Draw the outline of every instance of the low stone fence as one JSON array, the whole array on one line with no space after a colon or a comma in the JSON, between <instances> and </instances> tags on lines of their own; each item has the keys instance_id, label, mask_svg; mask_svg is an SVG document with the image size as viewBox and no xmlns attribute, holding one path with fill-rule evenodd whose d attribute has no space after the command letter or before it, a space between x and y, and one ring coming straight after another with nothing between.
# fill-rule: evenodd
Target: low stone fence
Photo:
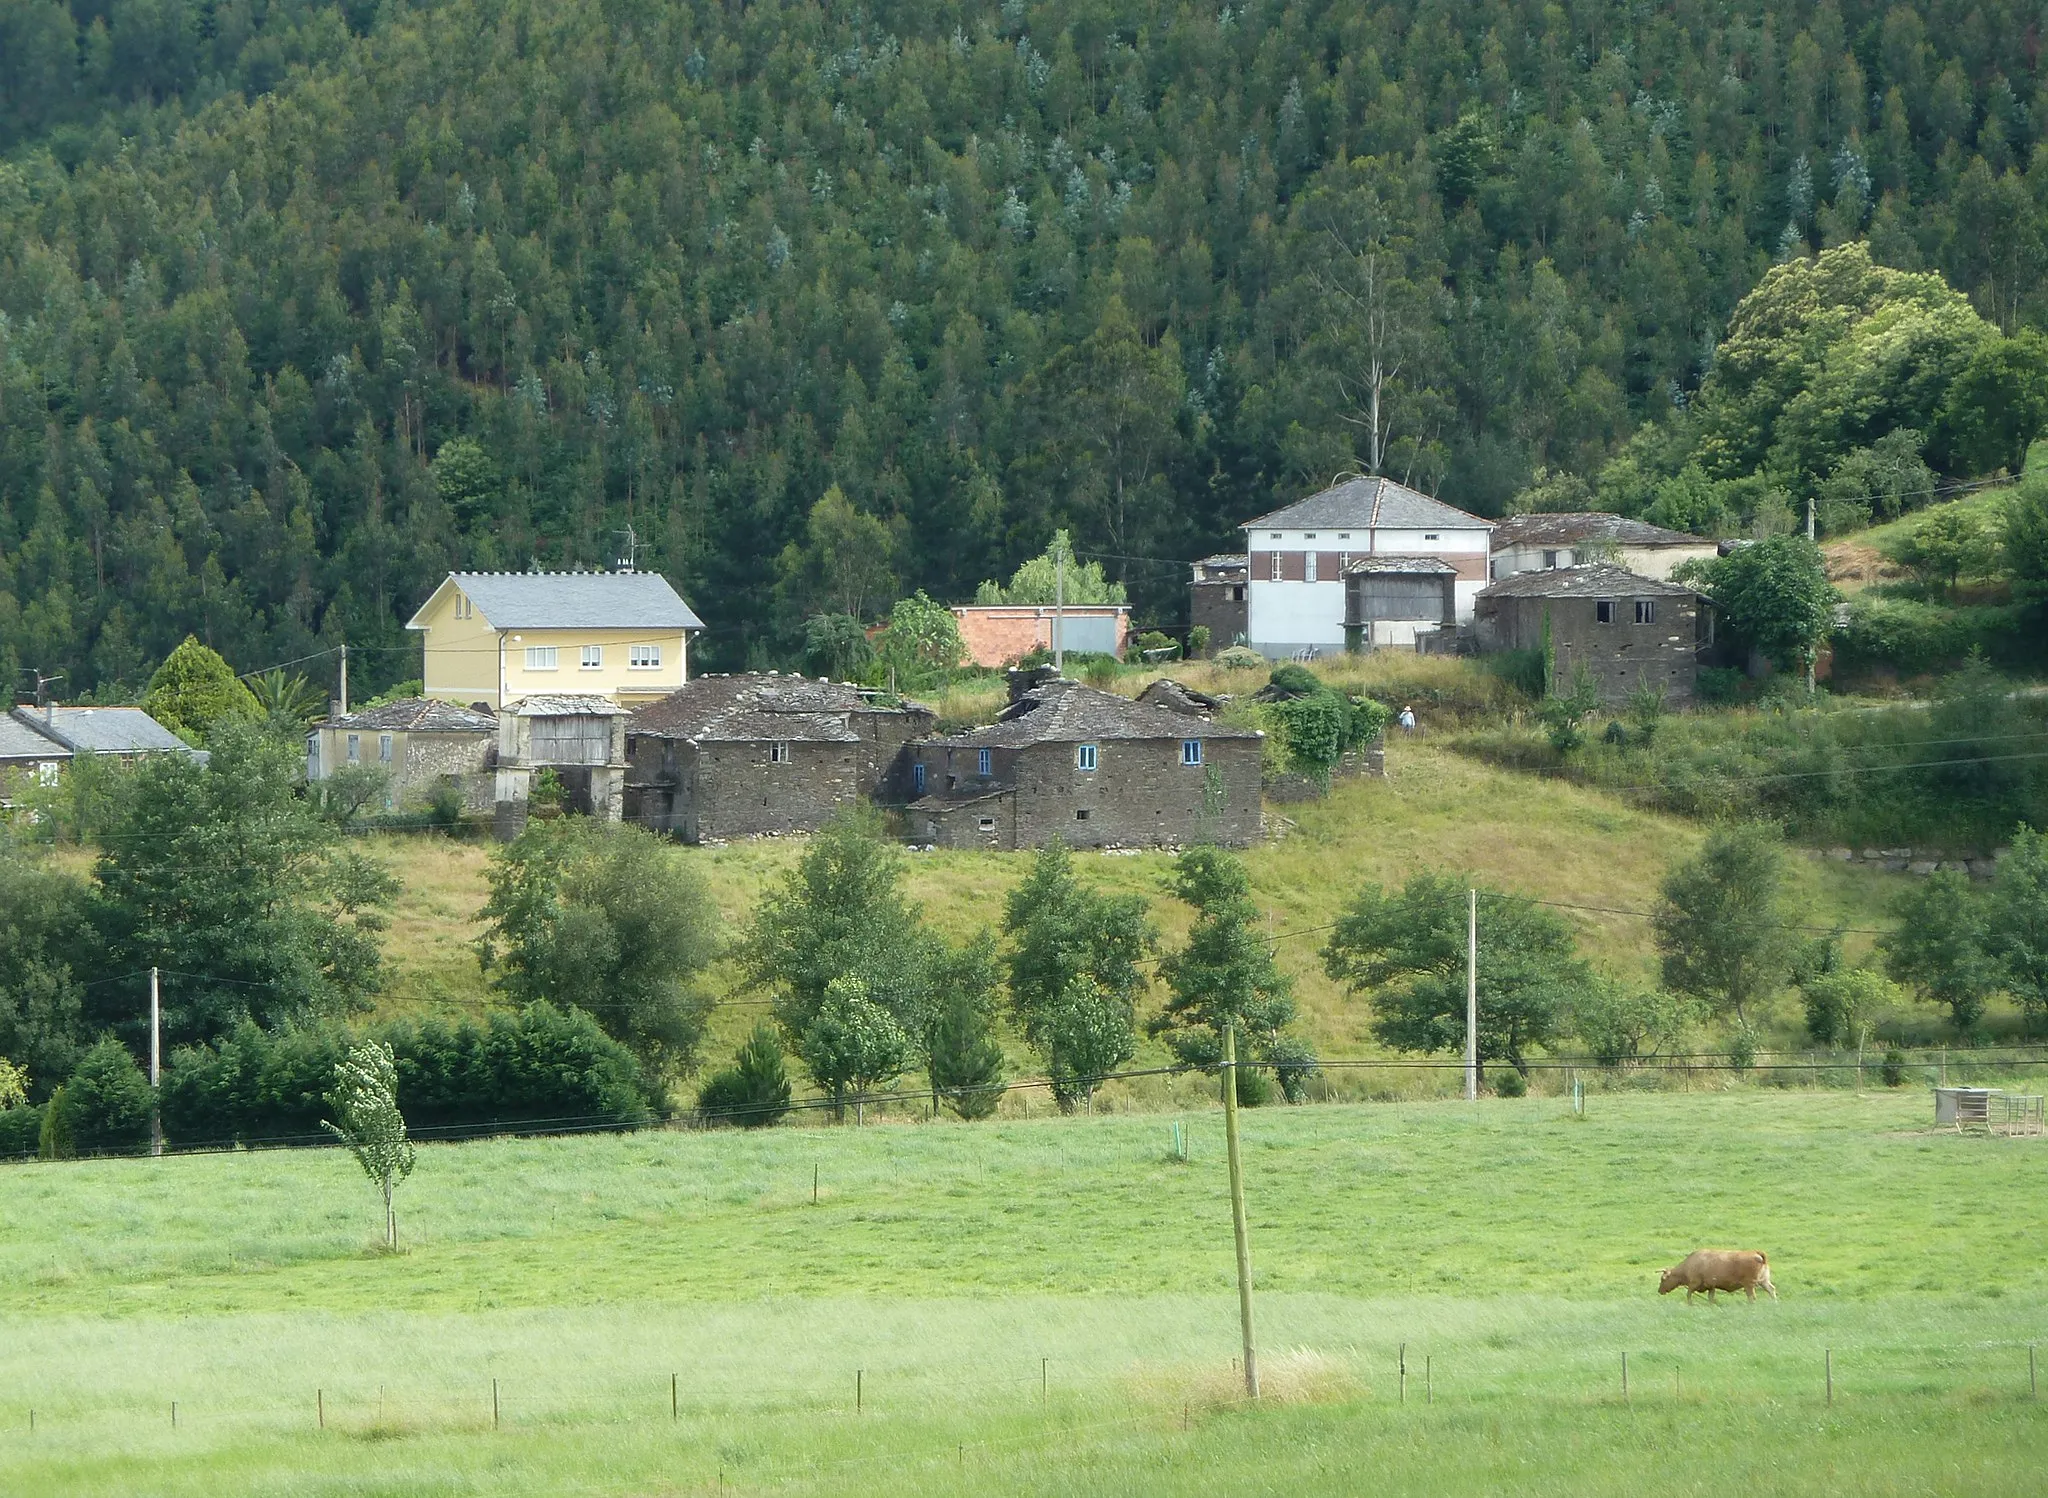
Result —
<instances>
[{"instance_id":1,"label":"low stone fence","mask_svg":"<svg viewBox=\"0 0 2048 1498\"><path fill-rule=\"evenodd\" d=\"M1998 861L2010 851L2002 847L1988 853L1959 853L1952 850L1913 849L1908 847L1860 848L1839 846L1823 849L1808 849L1808 856L1881 868L1885 871L1926 876L1942 870L1968 874L1972 878L1988 879L1995 875Z\"/></svg>"}]
</instances>

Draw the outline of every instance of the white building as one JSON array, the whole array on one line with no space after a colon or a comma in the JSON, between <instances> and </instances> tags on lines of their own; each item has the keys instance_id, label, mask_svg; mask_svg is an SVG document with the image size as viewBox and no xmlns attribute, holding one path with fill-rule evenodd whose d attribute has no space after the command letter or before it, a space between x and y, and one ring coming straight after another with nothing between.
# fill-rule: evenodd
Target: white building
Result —
<instances>
[{"instance_id":1,"label":"white building","mask_svg":"<svg viewBox=\"0 0 2048 1498\"><path fill-rule=\"evenodd\" d=\"M1523 572L1569 568L1591 561L1612 561L1636 575L1664 582L1678 565L1688 560L1713 558L1717 553L1717 542L1614 514L1597 512L1518 515L1501 522L1493 532L1491 577L1501 581Z\"/></svg>"},{"instance_id":2,"label":"white building","mask_svg":"<svg viewBox=\"0 0 2048 1498\"><path fill-rule=\"evenodd\" d=\"M1276 660L1309 651L1339 653L1346 645L1346 573L1355 559L1379 555L1437 559L1451 568L1455 620L1470 621L1477 592L1487 584L1492 523L1454 508L1389 479L1355 477L1243 525L1247 540L1248 637L1251 647ZM1413 622L1402 627L1374 629L1374 645L1413 645L1417 634L1440 625Z\"/></svg>"}]
</instances>

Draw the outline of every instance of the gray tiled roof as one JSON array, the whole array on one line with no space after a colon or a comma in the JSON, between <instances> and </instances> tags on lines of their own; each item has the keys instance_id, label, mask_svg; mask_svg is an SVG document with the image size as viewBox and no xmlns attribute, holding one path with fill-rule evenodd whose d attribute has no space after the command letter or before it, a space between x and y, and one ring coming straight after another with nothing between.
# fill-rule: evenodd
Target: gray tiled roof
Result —
<instances>
[{"instance_id":1,"label":"gray tiled roof","mask_svg":"<svg viewBox=\"0 0 2048 1498\"><path fill-rule=\"evenodd\" d=\"M618 717L630 715L631 710L604 696L591 694L535 694L509 704L504 711L509 715L526 718L539 717L588 716Z\"/></svg>"},{"instance_id":2,"label":"gray tiled roof","mask_svg":"<svg viewBox=\"0 0 2048 1498\"><path fill-rule=\"evenodd\" d=\"M563 572L456 572L448 577L473 603L484 619L495 629L643 629L667 631L702 629L704 625L663 576L655 573Z\"/></svg>"},{"instance_id":3,"label":"gray tiled roof","mask_svg":"<svg viewBox=\"0 0 2048 1498\"><path fill-rule=\"evenodd\" d=\"M1492 522L1462 511L1384 477L1354 477L1339 482L1318 493L1242 524L1241 529L1368 528L1421 529L1491 529Z\"/></svg>"},{"instance_id":4,"label":"gray tiled roof","mask_svg":"<svg viewBox=\"0 0 2048 1498\"><path fill-rule=\"evenodd\" d=\"M1495 552L1522 546L1577 546L1588 542L1643 547L1698 546L1713 544L1703 538L1606 512L1572 512L1568 513L1518 515L1502 521L1495 530L1490 543Z\"/></svg>"},{"instance_id":5,"label":"gray tiled roof","mask_svg":"<svg viewBox=\"0 0 2048 1498\"><path fill-rule=\"evenodd\" d=\"M1031 689L1012 703L995 723L932 742L949 747L990 747L1019 748L1043 742L1204 738L1254 738L1256 732L1201 721L1198 731L1187 716L1153 704L1139 702L1067 680L1051 680Z\"/></svg>"},{"instance_id":6,"label":"gray tiled roof","mask_svg":"<svg viewBox=\"0 0 2048 1498\"><path fill-rule=\"evenodd\" d=\"M495 716L437 699L423 698L403 698L334 719L324 725L339 729L436 733L494 733L498 726Z\"/></svg>"},{"instance_id":7,"label":"gray tiled roof","mask_svg":"<svg viewBox=\"0 0 2048 1498\"><path fill-rule=\"evenodd\" d=\"M0 763L58 761L71 757L71 751L11 716L0 716Z\"/></svg>"},{"instance_id":8,"label":"gray tiled roof","mask_svg":"<svg viewBox=\"0 0 2048 1498\"><path fill-rule=\"evenodd\" d=\"M628 726L629 734L684 740L723 742L793 741L810 742L858 742L863 736L848 725L848 715L856 711L915 713L930 718L930 710L914 702L895 709L878 703L873 695L848 684L759 673L701 676L670 695L637 710Z\"/></svg>"},{"instance_id":9,"label":"gray tiled roof","mask_svg":"<svg viewBox=\"0 0 2048 1498\"><path fill-rule=\"evenodd\" d=\"M28 722L32 730L54 739L78 753L103 753L126 754L157 752L193 753L192 748L143 710L136 707L57 707L51 709L46 719L43 710L16 708L13 715L17 721Z\"/></svg>"},{"instance_id":10,"label":"gray tiled roof","mask_svg":"<svg viewBox=\"0 0 2048 1498\"><path fill-rule=\"evenodd\" d=\"M1344 570L1346 575L1411 575L1418 574L1441 575L1455 575L1457 568L1439 558L1431 556L1387 554L1376 554L1354 558Z\"/></svg>"},{"instance_id":11,"label":"gray tiled roof","mask_svg":"<svg viewBox=\"0 0 2048 1498\"><path fill-rule=\"evenodd\" d=\"M1610 562L1593 562L1566 568L1525 571L1489 585L1476 595L1479 600L1515 597L1550 598L1600 597L1695 596L1695 590L1676 583L1649 579Z\"/></svg>"}]
</instances>

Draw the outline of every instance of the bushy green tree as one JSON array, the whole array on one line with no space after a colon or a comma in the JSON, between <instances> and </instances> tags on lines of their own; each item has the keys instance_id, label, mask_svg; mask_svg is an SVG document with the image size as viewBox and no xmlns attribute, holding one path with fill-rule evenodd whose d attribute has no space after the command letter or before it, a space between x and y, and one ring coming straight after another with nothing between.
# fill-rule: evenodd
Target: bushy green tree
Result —
<instances>
[{"instance_id":1,"label":"bushy green tree","mask_svg":"<svg viewBox=\"0 0 2048 1498\"><path fill-rule=\"evenodd\" d=\"M2000 984L2001 972L1991 949L1985 902L1963 874L1944 869L1918 881L1895 901L1892 913L1899 925L1878 941L1889 977L1948 1009L1952 1026L1959 1036L1970 1036L1979 1026L1987 1000Z\"/></svg>"},{"instance_id":2,"label":"bushy green tree","mask_svg":"<svg viewBox=\"0 0 2048 1498\"><path fill-rule=\"evenodd\" d=\"M409 1177L417 1160L397 1098L397 1078L392 1049L380 1041L366 1041L354 1046L336 1067L334 1083L327 1100L340 1122L323 1120L323 1127L347 1147L368 1178L381 1189L386 1247L395 1253L399 1244L393 1197L395 1187Z\"/></svg>"},{"instance_id":3,"label":"bushy green tree","mask_svg":"<svg viewBox=\"0 0 2048 1498\"><path fill-rule=\"evenodd\" d=\"M220 655L189 635L164 661L152 676L142 706L153 718L191 743L205 743L217 723L231 719L254 719L262 715L258 700Z\"/></svg>"},{"instance_id":4,"label":"bushy green tree","mask_svg":"<svg viewBox=\"0 0 2048 1498\"><path fill-rule=\"evenodd\" d=\"M711 1075L698 1093L698 1111L705 1121L754 1128L771 1126L787 1114L792 1094L780 1041L772 1024L758 1023L738 1051L731 1066Z\"/></svg>"},{"instance_id":5,"label":"bushy green tree","mask_svg":"<svg viewBox=\"0 0 2048 1498\"><path fill-rule=\"evenodd\" d=\"M862 678L876 655L860 619L848 614L818 614L805 621L804 656L806 669L815 675L837 681L854 681Z\"/></svg>"},{"instance_id":6,"label":"bushy green tree","mask_svg":"<svg viewBox=\"0 0 2048 1498\"><path fill-rule=\"evenodd\" d=\"M1223 1026L1237 1027L1240 1061L1271 1064L1296 1014L1291 981L1278 967L1271 942L1258 930L1259 916L1243 860L1219 848L1195 847L1181 854L1175 864L1173 892L1196 911L1186 944L1162 958L1158 970L1169 992L1161 1011L1148 1024L1183 1064L1208 1068L1221 1063ZM1285 1056L1299 1065L1301 1057L1290 1047Z\"/></svg>"},{"instance_id":7,"label":"bushy green tree","mask_svg":"<svg viewBox=\"0 0 2048 1498\"><path fill-rule=\"evenodd\" d=\"M923 688L941 683L961 662L966 650L953 613L920 591L896 602L876 647L877 669L891 674L898 688Z\"/></svg>"},{"instance_id":8,"label":"bushy green tree","mask_svg":"<svg viewBox=\"0 0 2048 1498\"><path fill-rule=\"evenodd\" d=\"M1573 1003L1568 1027L1603 1066L1630 1068L1654 1062L1658 1057L1678 1051L1702 1008L1697 1002L1660 991L1639 991L1608 981L1595 981L1580 989Z\"/></svg>"},{"instance_id":9,"label":"bushy green tree","mask_svg":"<svg viewBox=\"0 0 2048 1498\"><path fill-rule=\"evenodd\" d=\"M23 1066L36 1084L39 1099L71 1072L88 1036L83 1019L84 991L76 970L93 966L89 887L84 881L60 869L43 864L22 849L0 837L0 1053Z\"/></svg>"},{"instance_id":10,"label":"bushy green tree","mask_svg":"<svg viewBox=\"0 0 2048 1498\"><path fill-rule=\"evenodd\" d=\"M1685 580L1694 582L1712 602L1730 634L1784 671L1801 670L1810 662L1829 629L1838 595L1827 579L1825 566L1817 546L1802 536L1778 535L1736 548L1727 555L1681 569Z\"/></svg>"},{"instance_id":11,"label":"bushy green tree","mask_svg":"<svg viewBox=\"0 0 2048 1498\"><path fill-rule=\"evenodd\" d=\"M1868 968L1850 968L1812 975L1799 984L1806 1028L1813 1041L1826 1046L1857 1045L1880 1016L1892 1007L1898 997L1896 988L1883 974Z\"/></svg>"},{"instance_id":12,"label":"bushy green tree","mask_svg":"<svg viewBox=\"0 0 2048 1498\"><path fill-rule=\"evenodd\" d=\"M1374 1033L1389 1046L1420 1052L1462 1051L1465 1045L1468 881L1451 875L1424 873L1413 877L1397 892L1366 884L1346 909L1322 951L1326 972L1350 991L1372 999ZM1553 913L1528 902L1486 892L1480 900L1478 990L1480 1061L1505 1060L1526 1076L1532 1048L1554 1044L1594 986L1568 926Z\"/></svg>"},{"instance_id":13,"label":"bushy green tree","mask_svg":"<svg viewBox=\"0 0 2048 1498\"><path fill-rule=\"evenodd\" d=\"M1739 1029L1750 1026L1750 1009L1780 990L1789 975L1794 943L1783 914L1783 855L1779 839L1772 829L1746 824L1713 829L1697 856L1673 865L1663 880L1652 924L1666 986L1673 992L1705 1001L1717 1014L1731 1015Z\"/></svg>"},{"instance_id":14,"label":"bushy green tree","mask_svg":"<svg viewBox=\"0 0 2048 1498\"><path fill-rule=\"evenodd\" d=\"M2020 1004L2029 1033L2038 1032L2048 1020L2048 837L2024 825L2016 829L2008 855L1999 861L1987 916L1987 932L1991 953L2001 968L2004 985Z\"/></svg>"},{"instance_id":15,"label":"bushy green tree","mask_svg":"<svg viewBox=\"0 0 2048 1498\"><path fill-rule=\"evenodd\" d=\"M896 588L896 575L891 564L894 542L885 522L857 508L836 483L810 508L803 542L790 541L776 561L777 587L791 618L805 618L821 612L865 620Z\"/></svg>"},{"instance_id":16,"label":"bushy green tree","mask_svg":"<svg viewBox=\"0 0 2048 1498\"><path fill-rule=\"evenodd\" d=\"M936 1095L961 1118L971 1120L989 1117L999 1108L1004 1086L1005 1058L994 1024L993 952L971 958L977 974L991 981L939 986L928 1015L924 1045L928 1075Z\"/></svg>"},{"instance_id":17,"label":"bushy green tree","mask_svg":"<svg viewBox=\"0 0 2048 1498\"><path fill-rule=\"evenodd\" d=\"M2000 528L2002 562L2017 594L2037 601L2048 600L2048 464L2028 472L2004 502Z\"/></svg>"},{"instance_id":18,"label":"bushy green tree","mask_svg":"<svg viewBox=\"0 0 2048 1498\"><path fill-rule=\"evenodd\" d=\"M835 1116L843 1118L847 1101L854 1102L856 1123L861 1121L865 1104L876 1090L894 1082L913 1063L916 1053L914 1038L890 1009L870 996L866 982L856 975L832 977L823 999L796 1041L797 1052L819 1087L832 1099Z\"/></svg>"},{"instance_id":19,"label":"bushy green tree","mask_svg":"<svg viewBox=\"0 0 2048 1498\"><path fill-rule=\"evenodd\" d=\"M1941 437L1952 465L1961 473L1989 473L2002 468L2018 472L2029 444L2048 431L2048 338L2033 328L2023 328L2013 335L1982 343L1951 384L1942 406Z\"/></svg>"},{"instance_id":20,"label":"bushy green tree","mask_svg":"<svg viewBox=\"0 0 2048 1498\"><path fill-rule=\"evenodd\" d=\"M1055 839L1038 852L1026 877L1006 896L1004 928L1010 946L1007 961L1010 1002L1019 1030L1055 1071L1054 1052L1070 999L1079 991L1105 1007L1089 1021L1098 1034L1113 1017L1121 1016L1126 1041L1112 1067L1130 1056L1136 1002L1147 987L1142 965L1156 948L1156 937L1143 897L1134 893L1107 895L1085 888L1075 876L1071 854ZM1070 1107L1071 1094L1055 1092ZM1105 1043L1097 1049L1113 1050L1119 1047Z\"/></svg>"},{"instance_id":21,"label":"bushy green tree","mask_svg":"<svg viewBox=\"0 0 2048 1498\"><path fill-rule=\"evenodd\" d=\"M719 917L702 878L673 849L644 829L567 818L533 822L494 856L488 873L491 895L478 915L487 924L476 950L494 985L520 1003L544 1000L585 1010L657 1075L672 1075L692 1065L710 1003L699 981L720 948Z\"/></svg>"},{"instance_id":22,"label":"bushy green tree","mask_svg":"<svg viewBox=\"0 0 2048 1498\"><path fill-rule=\"evenodd\" d=\"M1947 505L1922 515L1885 548L1891 559L1915 575L1926 587L1952 594L1961 579L1986 577L1999 559L1999 539L1983 512L1971 506Z\"/></svg>"},{"instance_id":23,"label":"bushy green tree","mask_svg":"<svg viewBox=\"0 0 2048 1498\"><path fill-rule=\"evenodd\" d=\"M124 1045L108 1037L86 1051L63 1085L61 1102L54 1105L60 1116L58 1127L75 1153L92 1154L134 1151L149 1141L153 1092L144 1074Z\"/></svg>"},{"instance_id":24,"label":"bushy green tree","mask_svg":"<svg viewBox=\"0 0 2048 1498\"><path fill-rule=\"evenodd\" d=\"M1099 560L1083 563L1076 557L1069 530L1057 528L1047 551L1020 564L1006 587L992 580L983 581L976 590L976 603L985 605L1006 604L1050 605L1061 599L1076 606L1122 604L1128 601L1124 584L1108 579Z\"/></svg>"}]
</instances>

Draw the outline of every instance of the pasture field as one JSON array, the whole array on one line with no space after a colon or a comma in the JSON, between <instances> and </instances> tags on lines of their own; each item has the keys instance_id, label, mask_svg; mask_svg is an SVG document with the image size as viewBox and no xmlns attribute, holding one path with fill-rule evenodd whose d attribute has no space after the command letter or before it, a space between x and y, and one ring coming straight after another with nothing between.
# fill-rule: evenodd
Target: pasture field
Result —
<instances>
[{"instance_id":1,"label":"pasture field","mask_svg":"<svg viewBox=\"0 0 2048 1498\"><path fill-rule=\"evenodd\" d=\"M1235 1400L1236 1308L1219 1112L1186 1111L1190 1160L1172 1159L1167 1115L493 1141L427 1147L398 1200L405 1253L378 1253L375 1194L335 1150L0 1166L0 1492L11 1494L1357 1493L2022 1493L2048 1468L2048 1408L2028 1396L2028 1345L2048 1342L2048 1257L2041 1252L2048 1142L1935 1134L1926 1092L1596 1093L1583 1120L1556 1098L1270 1108L1243 1117L1267 1401ZM1658 1269L1705 1244L1766 1249L1783 1301L1692 1305L1653 1293Z\"/></svg>"}]
</instances>

